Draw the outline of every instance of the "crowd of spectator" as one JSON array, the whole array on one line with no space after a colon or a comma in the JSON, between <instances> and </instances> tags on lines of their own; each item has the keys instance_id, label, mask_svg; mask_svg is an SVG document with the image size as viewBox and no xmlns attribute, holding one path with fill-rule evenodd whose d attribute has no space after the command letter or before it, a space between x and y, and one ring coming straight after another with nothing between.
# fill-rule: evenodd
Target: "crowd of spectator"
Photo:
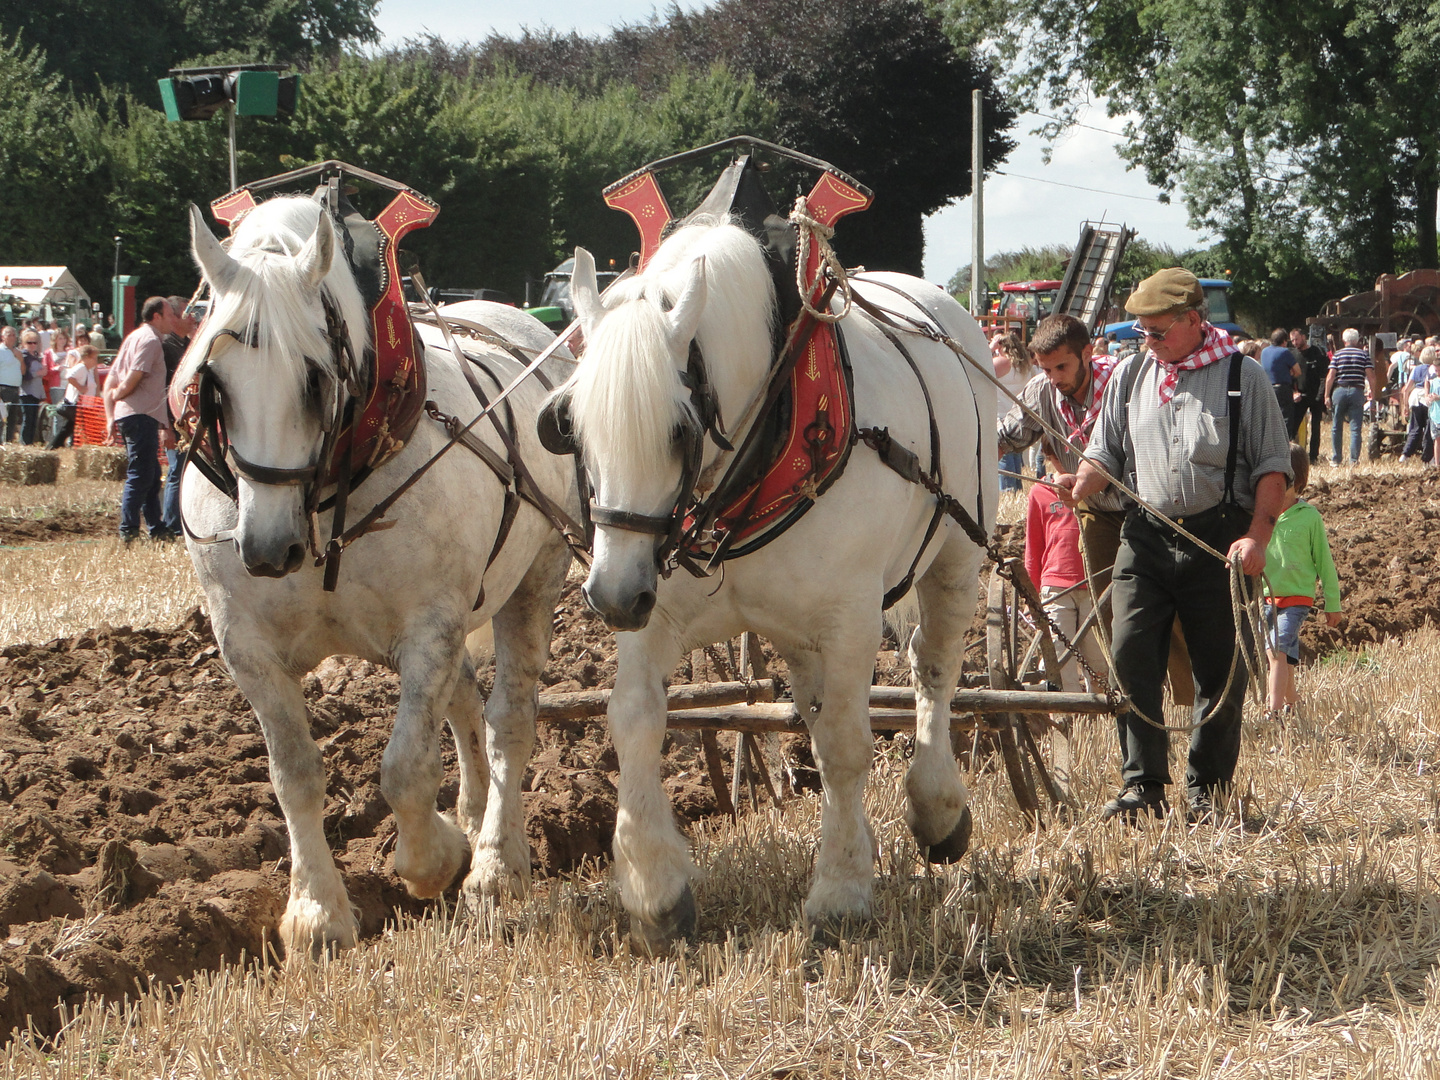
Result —
<instances>
[{"instance_id":1,"label":"crowd of spectator","mask_svg":"<svg viewBox=\"0 0 1440 1080\"><path fill-rule=\"evenodd\" d=\"M18 326L0 325L0 441L27 444L45 443L52 450L71 442L80 396L99 394L95 374L101 351L108 347L104 334L84 323L76 323L73 334L57 322L31 318L21 320Z\"/></svg>"}]
</instances>

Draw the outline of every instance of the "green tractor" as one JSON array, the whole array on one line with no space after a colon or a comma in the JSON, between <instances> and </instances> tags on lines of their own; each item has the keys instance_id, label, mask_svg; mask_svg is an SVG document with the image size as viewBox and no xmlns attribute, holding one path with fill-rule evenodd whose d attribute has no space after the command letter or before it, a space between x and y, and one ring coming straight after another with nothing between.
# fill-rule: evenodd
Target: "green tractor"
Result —
<instances>
[{"instance_id":1,"label":"green tractor","mask_svg":"<svg viewBox=\"0 0 1440 1080\"><path fill-rule=\"evenodd\" d=\"M570 295L570 289L574 266L574 258L569 258L544 276L539 302L534 306L527 305L528 312L558 334L576 318ZM597 280L601 292L620 275L618 271L610 269L597 271Z\"/></svg>"}]
</instances>

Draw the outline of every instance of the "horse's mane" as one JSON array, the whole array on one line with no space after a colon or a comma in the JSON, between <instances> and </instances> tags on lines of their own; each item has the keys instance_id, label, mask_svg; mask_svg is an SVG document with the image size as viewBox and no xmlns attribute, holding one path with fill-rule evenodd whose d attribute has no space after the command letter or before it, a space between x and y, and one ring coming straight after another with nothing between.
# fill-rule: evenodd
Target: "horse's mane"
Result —
<instances>
[{"instance_id":1,"label":"horse's mane","mask_svg":"<svg viewBox=\"0 0 1440 1080\"><path fill-rule=\"evenodd\" d=\"M614 464L619 497L625 497L626 480L639 481L663 471L672 460L675 428L693 413L689 394L666 344L665 312L673 306L689 279L693 259L705 257L707 295L696 336L710 377L723 403L757 389L770 365L776 307L773 283L756 238L730 222L710 220L688 225L667 238L642 274L616 284L605 298L606 314L587 343L585 355L572 380L571 418L576 436L587 454ZM726 414L727 423L740 418Z\"/></svg>"},{"instance_id":2,"label":"horse's mane","mask_svg":"<svg viewBox=\"0 0 1440 1080\"><path fill-rule=\"evenodd\" d=\"M251 365L257 386L273 392L275 380L285 376L302 389L308 380L307 361L334 375L333 360L323 327L307 302L294 259L314 231L322 210L319 204L305 195L275 197L262 203L245 216L236 229L228 254L239 265L228 291L217 297L206 319L196 333L171 382L177 392L189 384L209 354L212 342L221 328L247 335L254 334L266 363ZM368 314L343 250L343 238L337 230L334 259L321 287L338 307L350 334L355 357L362 357L369 341Z\"/></svg>"}]
</instances>

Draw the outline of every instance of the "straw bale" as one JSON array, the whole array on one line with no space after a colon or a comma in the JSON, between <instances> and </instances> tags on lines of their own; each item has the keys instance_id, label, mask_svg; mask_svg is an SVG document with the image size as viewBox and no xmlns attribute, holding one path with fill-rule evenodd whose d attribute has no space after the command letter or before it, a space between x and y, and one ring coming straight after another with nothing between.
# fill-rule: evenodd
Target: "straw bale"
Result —
<instances>
[{"instance_id":1,"label":"straw bale","mask_svg":"<svg viewBox=\"0 0 1440 1080\"><path fill-rule=\"evenodd\" d=\"M0 481L25 486L57 483L60 459L57 453L26 446L0 446Z\"/></svg>"},{"instance_id":2,"label":"straw bale","mask_svg":"<svg viewBox=\"0 0 1440 1080\"><path fill-rule=\"evenodd\" d=\"M75 449L75 474L77 478L118 481L125 479L127 456L123 448L99 446L83 446Z\"/></svg>"}]
</instances>

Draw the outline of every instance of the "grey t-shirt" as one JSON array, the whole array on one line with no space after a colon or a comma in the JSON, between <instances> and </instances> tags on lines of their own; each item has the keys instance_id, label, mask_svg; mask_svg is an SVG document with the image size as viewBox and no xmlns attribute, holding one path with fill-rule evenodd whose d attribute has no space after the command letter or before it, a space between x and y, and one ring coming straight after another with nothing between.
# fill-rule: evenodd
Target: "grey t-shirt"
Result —
<instances>
[{"instance_id":1,"label":"grey t-shirt","mask_svg":"<svg viewBox=\"0 0 1440 1080\"><path fill-rule=\"evenodd\" d=\"M1180 370L1173 398L1161 405L1157 389L1166 369L1137 355L1119 366L1105 388L1100 417L1085 456L1129 484L1142 499L1170 517L1203 512L1220 504L1224 494L1224 477L1230 438L1228 384L1231 359L1225 358L1194 371ZM1270 473L1280 473L1292 480L1287 430L1268 377L1258 363L1248 357L1242 359L1240 443L1234 485L1236 500L1245 509L1254 509L1254 478ZM1135 461L1128 462L1122 421L1128 369L1134 364L1142 364L1129 406L1129 426ZM1119 475L1122 463L1133 479Z\"/></svg>"},{"instance_id":2,"label":"grey t-shirt","mask_svg":"<svg viewBox=\"0 0 1440 1080\"><path fill-rule=\"evenodd\" d=\"M1057 459L1066 472L1073 473L1079 468L1081 453L1069 443L1058 443L1042 429L1039 423L1019 407L1013 405L998 423L997 439L1002 453L1017 452L1027 448L1039 440L1048 454ZM1057 393L1043 371L1031 378L1017 395L1025 405L1052 427L1064 433L1072 427L1061 412L1057 399ZM1087 505L1092 510L1119 511L1130 505L1130 500L1108 485L1104 490L1088 498ZM1088 438L1094 420L1083 405L1075 403L1075 411L1083 434Z\"/></svg>"}]
</instances>

